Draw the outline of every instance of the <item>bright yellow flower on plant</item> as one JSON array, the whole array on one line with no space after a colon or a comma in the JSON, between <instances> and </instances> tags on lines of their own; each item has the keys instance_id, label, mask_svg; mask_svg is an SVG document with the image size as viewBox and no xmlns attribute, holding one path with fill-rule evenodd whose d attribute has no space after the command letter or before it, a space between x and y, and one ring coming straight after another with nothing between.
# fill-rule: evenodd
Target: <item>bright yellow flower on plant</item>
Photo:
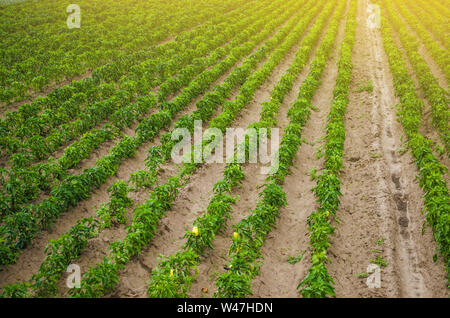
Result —
<instances>
[{"instance_id":1,"label":"bright yellow flower on plant","mask_svg":"<svg viewBox=\"0 0 450 318\"><path fill-rule=\"evenodd\" d=\"M329 211L326 211L326 216L329 217L330 213Z\"/></svg>"},{"instance_id":2,"label":"bright yellow flower on plant","mask_svg":"<svg viewBox=\"0 0 450 318\"><path fill-rule=\"evenodd\" d=\"M192 233L196 236L200 235L199 234L199 231L197 226L194 226L192 230Z\"/></svg>"},{"instance_id":3,"label":"bright yellow flower on plant","mask_svg":"<svg viewBox=\"0 0 450 318\"><path fill-rule=\"evenodd\" d=\"M174 272L174 271L172 268L170 271L170 276L173 276Z\"/></svg>"},{"instance_id":4,"label":"bright yellow flower on plant","mask_svg":"<svg viewBox=\"0 0 450 318\"><path fill-rule=\"evenodd\" d=\"M236 239L239 237L239 234L236 232L233 233L233 238Z\"/></svg>"}]
</instances>

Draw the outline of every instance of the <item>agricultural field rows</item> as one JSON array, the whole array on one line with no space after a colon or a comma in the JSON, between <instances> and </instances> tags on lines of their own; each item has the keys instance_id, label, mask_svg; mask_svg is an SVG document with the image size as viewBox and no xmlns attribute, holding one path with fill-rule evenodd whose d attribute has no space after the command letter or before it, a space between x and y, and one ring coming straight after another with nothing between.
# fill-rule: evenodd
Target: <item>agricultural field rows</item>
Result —
<instances>
[{"instance_id":1,"label":"agricultural field rows","mask_svg":"<svg viewBox=\"0 0 450 318\"><path fill-rule=\"evenodd\" d=\"M450 160L449 58L450 10L447 2L402 0L228 0L170 0L79 1L69 9L64 1L43 0L0 5L0 298L99 298L103 297L202 298L450 297L450 197L448 189ZM72 270L79 271L79 285L70 284Z\"/></svg>"}]
</instances>

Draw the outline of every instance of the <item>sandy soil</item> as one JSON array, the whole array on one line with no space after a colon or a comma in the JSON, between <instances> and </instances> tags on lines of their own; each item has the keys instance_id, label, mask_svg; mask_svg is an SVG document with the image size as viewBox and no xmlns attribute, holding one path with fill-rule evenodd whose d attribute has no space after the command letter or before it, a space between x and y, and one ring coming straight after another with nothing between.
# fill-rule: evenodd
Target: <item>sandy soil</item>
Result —
<instances>
[{"instance_id":1,"label":"sandy soil","mask_svg":"<svg viewBox=\"0 0 450 318\"><path fill-rule=\"evenodd\" d=\"M92 194L90 198L82 202L74 209L62 215L54 226L55 231L51 233L41 233L34 239L32 243L19 257L18 262L5 268L0 274L1 285L13 282L29 279L38 268L45 256L43 250L49 239L53 239L58 237L76 223L79 218L95 215L95 209L103 202L108 202L107 188L118 180L128 180L131 173L145 167L146 150L153 145L159 144L159 136L152 142L146 143L138 149L136 156L126 161L120 166L118 174L110 179ZM108 253L109 242L114 240L121 239L126 235L125 226L120 226L112 229L103 231L98 237L90 241L85 253L77 260L77 264L81 267L82 273L91 266L100 262ZM82 161L76 169L69 170L73 173L79 173L85 168L92 166L98 158L108 153L115 142L111 141L105 143L98 149L94 151L91 157ZM201 94L176 116L169 129L163 131L169 131L180 116L192 113L196 108L196 104L205 94ZM166 181L168 177L176 173L176 167L169 164L164 166L160 174L158 184ZM144 202L148 196L148 190L130 193L136 206ZM234 69L242 64L244 57L238 63L210 86L222 83ZM66 291L64 275L59 285L63 296ZM125 133L130 136L134 134L135 125L130 129L126 129ZM132 214L132 207L128 211L128 219L131 220ZM264 42L258 45L251 53L255 52L262 46ZM211 188L214 183L209 186L205 186L205 190ZM237 93L237 88L232 95L233 98ZM183 229L180 233L184 233Z\"/></svg>"},{"instance_id":2,"label":"sandy soil","mask_svg":"<svg viewBox=\"0 0 450 318\"><path fill-rule=\"evenodd\" d=\"M75 224L78 219L94 215L96 207L100 206L100 204L109 200L107 189L115 182L119 180L128 180L131 173L145 168L145 160L147 156L147 151L151 146L159 144L159 137L156 137L154 141L143 144L136 152L136 156L123 162L119 169L118 174L110 179L98 189L94 191L89 199L82 202L75 208L62 215L56 222L51 233L44 232L37 235L30 245L20 254L17 262L4 268L0 272L0 279L1 285L29 279L32 274L36 272L45 257L44 248L47 244L49 240L57 238ZM103 235L108 236L108 230L101 234L100 238L95 240L87 249L94 250L92 253L99 256L86 263L86 266L80 262L81 269L88 269L88 266L98 263L107 254L108 240L102 243ZM82 161L76 169L72 169L71 172L76 173L80 173L82 169L91 166L99 158L107 154L110 148L114 145L114 141L110 141L105 143L98 149L94 151L91 157ZM162 133L169 131L176 119L185 114L192 113L196 108L196 102L202 98L204 94L201 94L176 116L169 129L163 130ZM136 193L134 198L136 205L144 202L148 196L148 192ZM110 241L125 236L125 229L121 227L115 230L120 233L111 233ZM235 67L239 67L243 59L210 86L222 83ZM133 129L128 129L124 132L128 135L134 135ZM39 199L40 201L47 196L43 194ZM131 219L131 211L128 218Z\"/></svg>"},{"instance_id":3,"label":"sandy soil","mask_svg":"<svg viewBox=\"0 0 450 318\"><path fill-rule=\"evenodd\" d=\"M399 123L395 121L395 111L393 107L398 101L394 94L392 78L383 48L379 31L365 28L367 1L360 1L358 11L359 20L353 57L354 71L352 81L350 99L345 122L347 131L344 167L341 178L343 195L340 209L337 215L340 221L330 251L332 262L329 266L330 272L336 283L336 293L338 297L444 297L449 295L445 285L445 274L442 259L433 264L432 257L436 247L429 228L422 237L421 231L424 218L421 212L423 205L422 192L416 180L417 170L410 153L401 154L397 151L405 138ZM357 277L357 273L365 273L368 265L378 256L384 257L388 265L381 270L381 289L369 289L362 278ZM371 80L375 89L371 92L355 92L363 80Z\"/></svg>"},{"instance_id":4,"label":"sandy soil","mask_svg":"<svg viewBox=\"0 0 450 318\"><path fill-rule=\"evenodd\" d=\"M291 170L291 174L287 176L283 187L287 197L288 205L280 210L280 217L277 222L277 227L272 230L262 249L264 257L264 262L261 268L261 273L253 282L252 287L256 297L299 297L297 286L306 273L310 265L310 253L308 249L309 235L307 228L306 219L317 207L316 199L311 190L315 186L315 182L310 177L310 170L323 165L323 158L317 161L315 153L323 144L327 116L330 108L337 72L337 63L339 56L339 48L344 36L344 31L346 19L342 19L340 25L334 48L322 75L322 82L313 98L311 103L319 110L312 112L311 117L303 130L302 137L305 141L300 147ZM288 107L296 98L302 79L301 77L294 86L294 90L286 100L286 104L281 115L284 122L288 123L287 113ZM286 261L288 256L297 256L304 253L301 261L295 264L290 264ZM307 73L302 78L306 77Z\"/></svg>"},{"instance_id":5,"label":"sandy soil","mask_svg":"<svg viewBox=\"0 0 450 318\"><path fill-rule=\"evenodd\" d=\"M183 236L186 229L190 229L194 220L205 212L210 199L213 194L212 189L214 184L223 177L224 164L215 164L205 166L191 178L190 186L182 191L176 201L174 206L161 223L161 229L152 241L150 248L142 253L138 260L129 264L121 278L121 284L114 296L133 295L144 298L146 290L142 284L146 284L150 274L149 270L155 267L158 262L157 256L161 254L166 255L174 253L178 250L184 241ZM191 297L211 296L214 290L214 280L212 279L225 263L229 245L229 239L232 229L228 224L233 224L246 216L243 212L248 213L258 198L257 186L264 183L264 176L260 175L257 165L252 165L244 169L246 175L254 177L244 182L242 186L234 195L239 195L240 199L236 205L226 228L216 236L213 252L208 252L199 268L199 275L191 290ZM274 87L291 63L299 46L297 45L290 51L282 62L276 67L269 78L255 94L254 100L244 109L231 127L246 127L251 123L259 120L259 108L262 102L267 100L273 87ZM201 288L205 286L208 281L208 294L201 293ZM235 90L228 100L233 100L239 90ZM258 67L262 66L263 60ZM175 213L178 217L174 217Z\"/></svg>"}]
</instances>

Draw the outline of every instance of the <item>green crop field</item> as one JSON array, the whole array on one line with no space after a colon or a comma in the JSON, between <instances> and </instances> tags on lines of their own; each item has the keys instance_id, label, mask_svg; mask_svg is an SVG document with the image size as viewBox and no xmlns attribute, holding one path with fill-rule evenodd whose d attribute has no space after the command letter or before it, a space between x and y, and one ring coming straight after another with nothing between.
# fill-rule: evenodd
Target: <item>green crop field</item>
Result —
<instances>
[{"instance_id":1,"label":"green crop field","mask_svg":"<svg viewBox=\"0 0 450 318\"><path fill-rule=\"evenodd\" d=\"M448 189L450 158L450 118L449 99L450 63L450 0L144 0L0 1L0 297L25 298L55 297L72 298L127 297L174 298L221 298L450 297L450 198Z\"/></svg>"}]
</instances>

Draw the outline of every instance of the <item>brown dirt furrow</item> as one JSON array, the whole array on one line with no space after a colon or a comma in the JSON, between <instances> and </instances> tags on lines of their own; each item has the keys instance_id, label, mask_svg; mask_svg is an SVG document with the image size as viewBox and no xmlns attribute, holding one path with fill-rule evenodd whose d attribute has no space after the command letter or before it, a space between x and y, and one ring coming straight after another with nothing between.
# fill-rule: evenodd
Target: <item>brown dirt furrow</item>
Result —
<instances>
[{"instance_id":1,"label":"brown dirt furrow","mask_svg":"<svg viewBox=\"0 0 450 318\"><path fill-rule=\"evenodd\" d=\"M354 69L345 123L347 132L343 172L341 176L343 194L340 208L337 214L339 220L330 251L331 264L327 265L336 283L335 288L337 297L416 297L447 296L443 261L433 262L432 257L436 247L429 228L422 237L421 233L424 216L420 214L423 207L422 191L416 179L417 169L410 153L400 154L398 150L405 138L400 125L396 120L396 111L393 107L398 101L394 94L393 83L379 30L370 30L366 28L367 10L368 1L364 0L359 3L358 12L358 25L353 60ZM386 261L387 266L381 268L381 288L368 288L365 278L358 278L357 274L364 273L377 256ZM371 80L374 88L372 92L356 92L361 82Z\"/></svg>"},{"instance_id":2,"label":"brown dirt furrow","mask_svg":"<svg viewBox=\"0 0 450 318\"><path fill-rule=\"evenodd\" d=\"M433 75L438 81L439 86L448 91L449 87L449 85L445 76L445 75L430 54L425 46L421 41L419 47L418 51L421 56L422 56L429 67L431 72ZM415 35L417 39L420 39L414 31L408 26L407 26L411 32Z\"/></svg>"},{"instance_id":3,"label":"brown dirt furrow","mask_svg":"<svg viewBox=\"0 0 450 318\"><path fill-rule=\"evenodd\" d=\"M228 226L225 230L217 235L213 246L213 250L208 251L203 259L202 263L199 267L199 276L197 280L193 285L190 295L192 297L207 297L212 295L216 291L215 280L217 276L224 272L223 266L228 259L228 253L231 242L230 238L233 232L232 226ZM252 210L256 205L258 199L259 187L265 183L265 176L260 174L259 168L262 166L258 164L243 165L244 172L247 177L242 184L242 188L235 192L240 198L233 209L233 213L227 223L231 225L237 223L250 215ZM271 253L264 253L268 250L264 249L263 255L268 256L264 258L265 263L271 264L276 263L278 266L283 260L279 253L287 255L288 249L287 244L280 243L290 239L291 232L286 230L282 233L275 228L276 234L271 233L264 245L271 245L268 249ZM275 272L271 272L266 274L262 272L260 276L255 279L252 288L256 297L290 297L285 294L285 289L280 294L273 277L279 273L282 268L278 267ZM277 126L280 130L280 135L289 122L286 115L290 104L294 101L298 93L298 88L309 72L309 62L295 82L292 90L286 97L283 103L280 107ZM257 98L251 104L260 104L270 98L270 90L263 88L266 94L256 93ZM254 115L255 111L252 105L243 116L247 123L247 117ZM292 287L292 277L282 274L285 280L285 285L289 279ZM316 45L308 62L312 60L318 45ZM204 295L201 291L205 286L208 290L208 294ZM279 244L272 244L272 239L276 239ZM280 74L276 77L281 79L282 73ZM270 80L265 83L269 85ZM297 247L298 246L294 246L294 251ZM262 290L267 287L266 291ZM298 189L297 185L294 188Z\"/></svg>"},{"instance_id":4,"label":"brown dirt furrow","mask_svg":"<svg viewBox=\"0 0 450 318\"><path fill-rule=\"evenodd\" d=\"M152 241L134 261L126 267L126 269L120 274L125 276L113 296L120 295L128 297L132 296L135 297L141 294L145 295L145 285L148 278L149 269L152 265L145 262L145 253L150 253L153 248L160 246L156 236ZM176 221L174 233L182 233L180 237L172 237L167 240L167 235L172 235L172 229L168 227L172 223L166 223L171 218L163 218L160 226L160 230L163 236L161 245L166 244L175 240L182 240L185 228L180 227L184 224ZM183 189L179 195L181 202L177 201L172 209L179 208L184 211L187 205L186 201L191 202L195 201L196 195L204 192L195 192L193 197L190 185ZM168 177L176 174L178 167L170 162L162 166L158 184L166 181ZM203 94L198 97L184 110L177 114L176 118L172 123L169 129L171 131L176 120L183 115L190 114L196 109L196 103L205 95ZM144 203L148 196L148 191L141 191L133 194L137 196L137 198L132 197L135 201L135 206ZM241 66L245 58L242 58L234 67L219 78L211 87L217 84L223 83L225 80L235 68ZM214 184L220 177L222 170L216 179L211 175L208 176L213 183L210 184L200 181L204 190L211 190ZM86 257L82 258L87 260L82 264L84 269L101 261L101 258L94 261ZM206 207L193 206L190 211L196 211L200 214ZM265 43L263 42L256 47L250 54L255 52ZM238 88L232 94L231 99L238 94ZM127 234L123 228L121 235L121 239ZM190 184L195 184L199 183L194 178ZM185 215L188 217L185 212L180 212L180 215ZM154 252L155 260L159 253ZM177 216L176 220L181 219ZM202 175L202 169L199 174ZM199 215L193 215L194 218ZM174 95L169 98L174 98ZM206 198L200 197L204 200Z\"/></svg>"},{"instance_id":5,"label":"brown dirt furrow","mask_svg":"<svg viewBox=\"0 0 450 318\"><path fill-rule=\"evenodd\" d=\"M109 201L107 190L112 184L119 180L123 180L128 181L131 173L141 169L145 169L145 160L147 157L147 151L151 146L160 144L158 135L153 142L148 142L142 145L136 152L135 157L129 159L122 163L120 167L117 175L110 178L98 189L93 192L90 198L79 203L77 207L70 210L66 213L62 214L53 227L53 232L49 233L45 231L38 234L31 243L19 256L17 262L6 267L0 272L0 285L8 284L28 280L37 271L45 256L44 249L50 239L55 239L68 230L81 218L88 217L94 215L97 207L101 204ZM91 266L102 260L109 242L123 237L126 233L124 228L120 226L108 239L109 231L104 232L99 238L94 240L88 247L90 255L96 255L96 257L91 259L84 257L87 263L79 264L83 273ZM205 94L201 94L176 116L169 128L162 131L163 133L171 130L175 122L181 115L192 113L196 108L196 104ZM135 202L135 206L142 203L148 198L148 191L142 191L131 195ZM109 146L113 146L113 142L108 142L105 147L101 147L95 151L94 157L99 158L105 155L109 152ZM242 63L243 59L234 66L210 86L222 83L231 72ZM88 168L90 164L94 163L94 158L82 161L79 168L72 170L80 172L82 168ZM169 174L173 171L175 171L173 167L165 167ZM124 133L129 133L134 134L133 131L128 130ZM256 50L264 44L260 44L255 50ZM132 216L129 212L129 220ZM162 176L167 175L163 172Z\"/></svg>"},{"instance_id":6,"label":"brown dirt furrow","mask_svg":"<svg viewBox=\"0 0 450 318\"><path fill-rule=\"evenodd\" d=\"M188 186L181 191L173 207L163 219L155 237L149 247L145 248L137 260L128 265L121 277L121 283L117 291L113 296L133 295L140 297L146 297L146 289L142 285L147 283L151 271L158 263L158 254L169 255L179 250L183 243L184 232L191 227L193 222L197 217L206 212L206 208L213 193L213 185L223 177L224 164L210 164L202 167L191 179ZM208 251L199 268L199 275L191 290L190 297L211 297L214 290L214 278L226 262L230 234L232 230L228 225L224 230L216 236L213 251ZM285 72L295 57L295 52L300 48L297 44L275 69L269 78L255 94L255 97L230 127L240 127L245 129L249 124L259 120L259 111L261 103L268 99L273 88ZM244 167L245 176L251 176L234 195L239 195L240 199L234 208L231 220L227 223L234 223L246 216L236 211L243 211L248 213L258 198L258 191L256 187L263 184L265 179L260 173L258 165L253 164ZM201 293L201 288L208 286L208 294ZM229 100L233 100L239 90L235 90ZM263 60L258 67L262 66Z\"/></svg>"},{"instance_id":7,"label":"brown dirt furrow","mask_svg":"<svg viewBox=\"0 0 450 318\"><path fill-rule=\"evenodd\" d=\"M315 186L315 182L309 176L311 169L318 168L323 165L323 159L316 159L316 153L323 144L326 122L330 107L337 74L337 62L339 58L339 49L343 39L346 19L341 19L335 45L323 73L321 85L312 99L312 104L319 110L312 112L311 117L304 128L302 137L305 141L297 152L291 174L286 177L283 188L287 196L288 205L280 210L280 217L277 222L276 228L272 230L262 248L264 259L260 275L255 278L252 284L255 297L287 297L292 298L299 297L297 285L305 275L310 263L310 254L308 249L309 235L306 222L307 217L317 208L316 198L311 190ZM293 103L298 94L301 81L297 81L294 90L286 100L286 105ZM295 264L289 264L287 260L288 256L296 257L303 252L303 257L301 261ZM284 122L288 123L287 112L288 106L282 114Z\"/></svg>"},{"instance_id":8,"label":"brown dirt furrow","mask_svg":"<svg viewBox=\"0 0 450 318\"><path fill-rule=\"evenodd\" d=\"M110 241L124 238L126 234L125 227L119 227L114 229L103 231L96 240L91 240L89 250L78 259L77 263L82 268L82 272L86 271L89 267L98 263L108 254L107 250ZM159 176L158 184L165 182L171 176L175 175L178 169L176 165L169 163L162 166ZM187 108L179 113L166 132L172 129L177 119L183 115L192 113L196 108L196 103L205 95L202 94L189 104ZM134 199L134 207L145 202L148 196L148 190L130 192L130 196ZM235 68L243 64L244 57L230 70L223 75L211 86L222 83ZM139 169L144 169L144 160L147 155L147 150L141 152L145 154L140 162L143 165L132 170L131 169L134 165L130 165L130 169L126 169L132 172ZM59 285L63 296L67 291L65 284L65 275L61 280ZM146 283L146 277L140 281L137 275L132 281L142 285ZM136 292L133 288L131 292L127 291L123 296L135 296ZM139 256L136 261L145 269L148 269L147 265L142 262ZM131 220L133 207L128 209L128 219ZM120 179L128 181L128 177L124 175ZM262 43L253 50L251 54L264 44ZM157 138L153 144L159 144L159 138ZM125 269L124 274L128 273L128 269ZM117 292L120 293L120 286ZM204 188L209 188L206 184ZM145 291L138 288L141 292ZM188 195L188 199L192 198ZM168 228L163 226L164 229ZM212 184L210 188L212 189Z\"/></svg>"}]
</instances>

